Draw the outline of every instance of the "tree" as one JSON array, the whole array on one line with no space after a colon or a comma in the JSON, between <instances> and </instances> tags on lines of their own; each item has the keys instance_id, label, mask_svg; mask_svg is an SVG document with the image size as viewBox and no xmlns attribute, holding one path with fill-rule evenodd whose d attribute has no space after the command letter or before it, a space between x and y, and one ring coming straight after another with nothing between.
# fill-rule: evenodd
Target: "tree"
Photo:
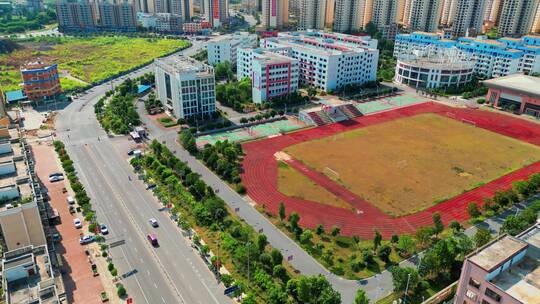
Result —
<instances>
[{"instance_id":1,"label":"tree","mask_svg":"<svg viewBox=\"0 0 540 304\"><path fill-rule=\"evenodd\" d=\"M415 247L415 243L411 236L407 235L401 235L399 238L397 246L398 250L405 256L411 255L414 251Z\"/></svg>"},{"instance_id":2,"label":"tree","mask_svg":"<svg viewBox=\"0 0 540 304\"><path fill-rule=\"evenodd\" d=\"M282 202L280 202L279 209L279 216L281 221L283 221L284 220L286 216L286 212L284 203Z\"/></svg>"},{"instance_id":3,"label":"tree","mask_svg":"<svg viewBox=\"0 0 540 304\"><path fill-rule=\"evenodd\" d=\"M473 238L474 242L476 247L480 247L488 243L491 239L491 235L488 229L481 227L480 229L479 227Z\"/></svg>"},{"instance_id":4,"label":"tree","mask_svg":"<svg viewBox=\"0 0 540 304\"><path fill-rule=\"evenodd\" d=\"M420 245L420 246L424 247L429 244L431 240L431 236L433 235L433 228L428 226L424 226L426 227L421 227L417 229L416 234L416 238Z\"/></svg>"},{"instance_id":5,"label":"tree","mask_svg":"<svg viewBox=\"0 0 540 304\"><path fill-rule=\"evenodd\" d=\"M289 221L291 229L293 232L297 233L300 228L298 224L300 219L300 217L297 212L292 212L289 216Z\"/></svg>"},{"instance_id":6,"label":"tree","mask_svg":"<svg viewBox=\"0 0 540 304\"><path fill-rule=\"evenodd\" d=\"M518 234L522 231L527 227L527 223L523 221L523 220L520 216L510 215L505 218L505 219L501 228L502 231L514 236Z\"/></svg>"},{"instance_id":7,"label":"tree","mask_svg":"<svg viewBox=\"0 0 540 304\"><path fill-rule=\"evenodd\" d=\"M266 246L268 243L266 235L262 234L259 234L257 238L257 246L260 252L264 252L264 250Z\"/></svg>"},{"instance_id":8,"label":"tree","mask_svg":"<svg viewBox=\"0 0 540 304\"><path fill-rule=\"evenodd\" d=\"M300 237L300 242L306 244L310 243L313 236L313 233L308 229L307 229L303 231Z\"/></svg>"},{"instance_id":9,"label":"tree","mask_svg":"<svg viewBox=\"0 0 540 304\"><path fill-rule=\"evenodd\" d=\"M433 231L436 236L444 230L444 225L441 219L440 213L438 212L436 212L432 214L432 217L434 225L434 229Z\"/></svg>"},{"instance_id":10,"label":"tree","mask_svg":"<svg viewBox=\"0 0 540 304\"><path fill-rule=\"evenodd\" d=\"M403 268L396 266L389 269L392 275L392 279L395 292L402 293L406 291L407 287L409 291L415 289L420 279L418 272L415 268L407 267Z\"/></svg>"},{"instance_id":11,"label":"tree","mask_svg":"<svg viewBox=\"0 0 540 304\"><path fill-rule=\"evenodd\" d=\"M355 297L354 304L369 304L369 300L364 290L360 289L358 289L358 290Z\"/></svg>"},{"instance_id":12,"label":"tree","mask_svg":"<svg viewBox=\"0 0 540 304\"><path fill-rule=\"evenodd\" d=\"M124 298L122 297L126 296L127 292L125 288L122 284L119 284L117 288L117 294L120 298Z\"/></svg>"},{"instance_id":13,"label":"tree","mask_svg":"<svg viewBox=\"0 0 540 304\"><path fill-rule=\"evenodd\" d=\"M462 225L458 222L456 220L452 220L449 224L449 228L451 228L452 229L454 233L458 233L462 231L464 229Z\"/></svg>"},{"instance_id":14,"label":"tree","mask_svg":"<svg viewBox=\"0 0 540 304\"><path fill-rule=\"evenodd\" d=\"M380 246L378 250L378 255L381 260L387 264L391 263L390 262L390 255L392 250L390 246L388 245L382 245L384 246Z\"/></svg>"},{"instance_id":15,"label":"tree","mask_svg":"<svg viewBox=\"0 0 540 304\"><path fill-rule=\"evenodd\" d=\"M481 213L479 209L477 204L474 202L469 202L469 203L467 207L467 211L469 215L473 218L475 218L481 215Z\"/></svg>"},{"instance_id":16,"label":"tree","mask_svg":"<svg viewBox=\"0 0 540 304\"><path fill-rule=\"evenodd\" d=\"M340 227L336 226L333 226L331 230L331 235L335 237L339 235L340 231Z\"/></svg>"},{"instance_id":17,"label":"tree","mask_svg":"<svg viewBox=\"0 0 540 304\"><path fill-rule=\"evenodd\" d=\"M373 241L373 245L374 251L377 251L377 249L381 244L382 240L382 236L378 230L375 230L375 233Z\"/></svg>"},{"instance_id":18,"label":"tree","mask_svg":"<svg viewBox=\"0 0 540 304\"><path fill-rule=\"evenodd\" d=\"M394 234L391 236L391 243L393 244L397 244L399 239L398 235Z\"/></svg>"},{"instance_id":19,"label":"tree","mask_svg":"<svg viewBox=\"0 0 540 304\"><path fill-rule=\"evenodd\" d=\"M278 249L275 248L274 247L270 253L273 261L274 266L275 265L281 265L282 263L283 257L281 253Z\"/></svg>"},{"instance_id":20,"label":"tree","mask_svg":"<svg viewBox=\"0 0 540 304\"><path fill-rule=\"evenodd\" d=\"M316 276L301 276L297 278L289 280L287 284L287 290L291 297L299 303L312 304L341 304L341 295L335 291L325 277L321 275Z\"/></svg>"},{"instance_id":21,"label":"tree","mask_svg":"<svg viewBox=\"0 0 540 304\"><path fill-rule=\"evenodd\" d=\"M324 231L324 226L322 224L318 224L320 225L317 225L316 230L317 231L315 231L317 235L321 235L324 234L325 230Z\"/></svg>"}]
</instances>

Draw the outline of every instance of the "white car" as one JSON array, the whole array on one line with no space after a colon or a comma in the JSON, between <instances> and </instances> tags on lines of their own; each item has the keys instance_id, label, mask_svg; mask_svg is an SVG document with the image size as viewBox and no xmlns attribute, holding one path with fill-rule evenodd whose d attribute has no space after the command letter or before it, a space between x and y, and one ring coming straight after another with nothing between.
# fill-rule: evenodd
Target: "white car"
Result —
<instances>
[{"instance_id":1,"label":"white car","mask_svg":"<svg viewBox=\"0 0 540 304\"><path fill-rule=\"evenodd\" d=\"M51 182L55 182L64 180L64 176L56 175L49 177L49 181Z\"/></svg>"},{"instance_id":2,"label":"white car","mask_svg":"<svg viewBox=\"0 0 540 304\"><path fill-rule=\"evenodd\" d=\"M157 228L159 225L156 219L155 218L151 218L150 220L149 218L149 223L150 223L152 227Z\"/></svg>"},{"instance_id":3,"label":"white car","mask_svg":"<svg viewBox=\"0 0 540 304\"><path fill-rule=\"evenodd\" d=\"M74 225L77 229L82 228L82 223L80 219L79 218L75 218L73 221Z\"/></svg>"}]
</instances>

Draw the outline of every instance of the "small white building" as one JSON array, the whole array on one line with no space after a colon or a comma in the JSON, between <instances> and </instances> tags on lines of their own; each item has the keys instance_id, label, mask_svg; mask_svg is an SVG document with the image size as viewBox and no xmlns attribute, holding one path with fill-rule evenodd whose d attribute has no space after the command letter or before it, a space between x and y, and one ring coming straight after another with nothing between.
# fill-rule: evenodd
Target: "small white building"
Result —
<instances>
[{"instance_id":1,"label":"small white building","mask_svg":"<svg viewBox=\"0 0 540 304\"><path fill-rule=\"evenodd\" d=\"M257 36L253 34L243 33L237 33L239 34L221 36L221 37L208 41L207 47L208 53L208 64L215 65L227 61L231 63L231 66L235 66L237 59L237 49L240 47L252 47L256 45L257 41Z\"/></svg>"},{"instance_id":2,"label":"small white building","mask_svg":"<svg viewBox=\"0 0 540 304\"><path fill-rule=\"evenodd\" d=\"M155 76L156 80L157 96L162 103L176 118L186 118L192 116L207 116L212 114L216 111L215 98L215 84L214 71L212 67L188 57L184 57L180 55L177 55L155 60Z\"/></svg>"}]
</instances>

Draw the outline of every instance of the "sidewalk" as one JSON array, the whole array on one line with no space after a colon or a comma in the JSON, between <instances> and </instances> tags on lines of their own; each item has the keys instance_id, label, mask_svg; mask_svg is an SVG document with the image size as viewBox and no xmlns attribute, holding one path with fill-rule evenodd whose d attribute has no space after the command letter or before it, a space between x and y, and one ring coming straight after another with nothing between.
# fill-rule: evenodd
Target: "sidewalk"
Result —
<instances>
[{"instance_id":1,"label":"sidewalk","mask_svg":"<svg viewBox=\"0 0 540 304\"><path fill-rule=\"evenodd\" d=\"M62 238L62 242L56 244L56 252L62 255L63 263L62 272L67 298L70 303L82 303L86 304L101 303L99 295L103 288L102 284L99 277L94 277L87 256L84 251L85 247L79 244L80 233L88 230L86 225L81 229L76 229L73 224L73 220L76 216L70 214L66 200L68 193L62 193L62 189L66 187L67 181L63 181L52 183L49 182L48 177L50 173L62 171L56 157L56 153L52 145L48 145L44 143L40 144L34 142L31 146L35 158L37 175L47 189L50 199L50 204L52 208L57 209L61 219L61 223L55 226ZM79 215L82 221L82 215Z\"/></svg>"}]
</instances>

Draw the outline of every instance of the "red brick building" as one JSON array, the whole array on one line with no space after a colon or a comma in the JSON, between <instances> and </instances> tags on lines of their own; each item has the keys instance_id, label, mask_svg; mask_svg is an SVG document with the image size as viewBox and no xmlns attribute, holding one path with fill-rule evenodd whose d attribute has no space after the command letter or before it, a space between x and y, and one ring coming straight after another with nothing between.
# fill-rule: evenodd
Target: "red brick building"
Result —
<instances>
[{"instance_id":1,"label":"red brick building","mask_svg":"<svg viewBox=\"0 0 540 304\"><path fill-rule=\"evenodd\" d=\"M38 60L39 61L28 63L20 68L23 80L23 90L30 101L44 101L52 99L59 95L62 91L60 84L58 72L56 64L49 65Z\"/></svg>"},{"instance_id":2,"label":"red brick building","mask_svg":"<svg viewBox=\"0 0 540 304\"><path fill-rule=\"evenodd\" d=\"M514 74L512 75L506 76L483 81L483 84L488 88L488 92L486 96L486 101L492 104L496 107L507 109L523 114L527 114L536 117L540 117L540 78L521 74Z\"/></svg>"}]
</instances>

